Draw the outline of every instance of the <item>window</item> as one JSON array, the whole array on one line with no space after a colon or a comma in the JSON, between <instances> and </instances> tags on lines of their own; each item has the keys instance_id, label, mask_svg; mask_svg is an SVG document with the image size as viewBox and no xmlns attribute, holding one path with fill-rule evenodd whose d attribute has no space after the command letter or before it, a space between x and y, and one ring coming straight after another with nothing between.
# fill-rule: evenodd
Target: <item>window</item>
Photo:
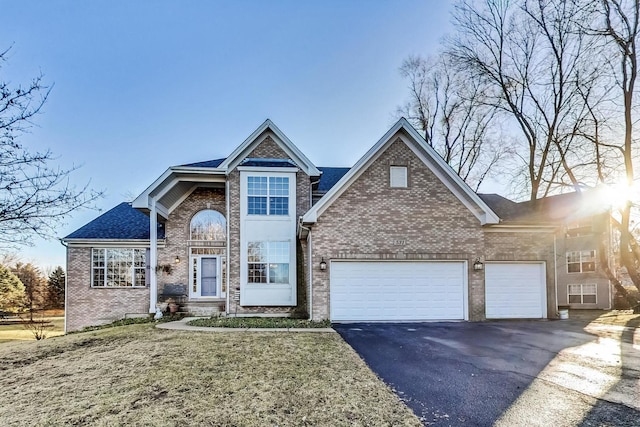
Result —
<instances>
[{"instance_id":1,"label":"window","mask_svg":"<svg viewBox=\"0 0 640 427\"><path fill-rule=\"evenodd\" d=\"M596 252L594 249L589 251L579 251L567 252L567 273L593 272L596 270L595 266Z\"/></svg>"},{"instance_id":2,"label":"window","mask_svg":"<svg viewBox=\"0 0 640 427\"><path fill-rule=\"evenodd\" d=\"M145 287L146 255L146 249L94 249L92 251L92 287Z\"/></svg>"},{"instance_id":3,"label":"window","mask_svg":"<svg viewBox=\"0 0 640 427\"><path fill-rule=\"evenodd\" d=\"M248 247L248 283L275 284L289 284L289 242L249 242Z\"/></svg>"},{"instance_id":4,"label":"window","mask_svg":"<svg viewBox=\"0 0 640 427\"><path fill-rule=\"evenodd\" d=\"M407 188L407 167L403 166L390 166L390 187L403 188Z\"/></svg>"},{"instance_id":5,"label":"window","mask_svg":"<svg viewBox=\"0 0 640 427\"><path fill-rule=\"evenodd\" d=\"M263 177L249 176L247 184L248 200L248 208L247 213L250 215L289 215L289 177Z\"/></svg>"},{"instance_id":6,"label":"window","mask_svg":"<svg viewBox=\"0 0 640 427\"><path fill-rule=\"evenodd\" d=\"M569 304L596 304L597 300L597 288L596 284L568 284L568 300Z\"/></svg>"},{"instance_id":7,"label":"window","mask_svg":"<svg viewBox=\"0 0 640 427\"><path fill-rule=\"evenodd\" d=\"M215 241L221 241L226 240L226 221L224 217L220 212L213 210L204 210L197 213L192 219L190 225L190 240Z\"/></svg>"}]
</instances>

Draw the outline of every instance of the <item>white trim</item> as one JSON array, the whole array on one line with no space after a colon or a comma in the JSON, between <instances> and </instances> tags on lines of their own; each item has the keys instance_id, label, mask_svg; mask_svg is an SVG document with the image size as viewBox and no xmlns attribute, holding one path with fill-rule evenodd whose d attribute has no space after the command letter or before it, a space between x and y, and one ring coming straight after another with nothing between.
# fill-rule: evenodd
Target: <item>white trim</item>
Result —
<instances>
[{"instance_id":1,"label":"white trim","mask_svg":"<svg viewBox=\"0 0 640 427\"><path fill-rule=\"evenodd\" d=\"M150 266L149 273L150 271L149 292L150 292L149 299L149 313L153 313L156 311L157 297L158 299L157 290L157 273L156 275L158 242L157 235L157 222L156 199L151 197L152 206L151 204L150 219Z\"/></svg>"},{"instance_id":2,"label":"white trim","mask_svg":"<svg viewBox=\"0 0 640 427\"><path fill-rule=\"evenodd\" d=\"M239 171L243 171L260 172L265 173L278 172L297 173L300 169L296 167L264 167L242 166L238 166L236 169Z\"/></svg>"},{"instance_id":3,"label":"white trim","mask_svg":"<svg viewBox=\"0 0 640 427\"><path fill-rule=\"evenodd\" d=\"M546 225L526 225L504 224L496 224L494 225L485 226L484 231L487 232L505 233L509 232L524 233L553 233L557 230L558 226Z\"/></svg>"},{"instance_id":4,"label":"white trim","mask_svg":"<svg viewBox=\"0 0 640 427\"><path fill-rule=\"evenodd\" d=\"M102 239L65 239L64 241L69 247L76 248L98 247L111 248L137 248L143 246L146 248L150 248L150 240L132 240ZM158 248L165 248L165 239L158 239Z\"/></svg>"},{"instance_id":5,"label":"white trim","mask_svg":"<svg viewBox=\"0 0 640 427\"><path fill-rule=\"evenodd\" d=\"M420 153L419 157L427 167L439 177L443 183L463 204L469 208L482 224L499 224L499 218L489 207L451 168L424 140L405 119L401 118L395 125L390 128L376 144L372 147L366 153L303 217L303 223L315 223L317 219L381 154L392 141L394 136L399 135L404 143L416 154ZM403 129L412 141L409 141L398 133ZM424 152L426 156L419 152L418 147Z\"/></svg>"},{"instance_id":6,"label":"white trim","mask_svg":"<svg viewBox=\"0 0 640 427\"><path fill-rule=\"evenodd\" d=\"M226 216L226 224L227 228L226 233L226 252L227 260L225 266L226 270L226 292L225 313L227 316L231 312L229 307L231 290L230 287L230 261L232 256L239 256L231 250L230 241L230 191L228 181L225 187L225 194Z\"/></svg>"},{"instance_id":7,"label":"white trim","mask_svg":"<svg viewBox=\"0 0 640 427\"><path fill-rule=\"evenodd\" d=\"M319 176L320 172L315 166L295 145L270 119L267 119L241 144L219 165L219 169L224 169L228 172L234 169L239 163L250 151L254 147L264 140L257 140L265 131L270 130L276 138L274 138L275 143L289 155L290 155L296 164L302 168L305 173L310 176Z\"/></svg>"},{"instance_id":8,"label":"white trim","mask_svg":"<svg viewBox=\"0 0 640 427\"><path fill-rule=\"evenodd\" d=\"M197 255L190 254L189 259L189 283L188 281L189 290L188 294L190 299L204 300L215 299L220 299L225 297L222 291L222 259L226 256L217 254L195 254ZM215 259L216 265L216 296L202 296L201 271L203 258ZM193 266L194 259L198 259L196 274L196 292L193 291L193 282L194 264Z\"/></svg>"}]
</instances>

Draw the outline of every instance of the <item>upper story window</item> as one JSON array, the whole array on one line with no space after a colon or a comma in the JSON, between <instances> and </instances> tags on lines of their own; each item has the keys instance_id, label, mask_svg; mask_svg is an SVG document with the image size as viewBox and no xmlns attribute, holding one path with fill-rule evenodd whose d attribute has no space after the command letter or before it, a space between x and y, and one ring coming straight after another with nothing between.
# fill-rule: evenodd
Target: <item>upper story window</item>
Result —
<instances>
[{"instance_id":1,"label":"upper story window","mask_svg":"<svg viewBox=\"0 0 640 427\"><path fill-rule=\"evenodd\" d=\"M104 249L92 248L92 287L146 287L145 277L146 271L146 249L126 249L122 248Z\"/></svg>"},{"instance_id":2,"label":"upper story window","mask_svg":"<svg viewBox=\"0 0 640 427\"><path fill-rule=\"evenodd\" d=\"M190 240L208 240L221 241L226 240L226 221L224 216L220 212L213 210L202 210L193 217L190 224Z\"/></svg>"},{"instance_id":3,"label":"upper story window","mask_svg":"<svg viewBox=\"0 0 640 427\"><path fill-rule=\"evenodd\" d=\"M249 176L247 183L248 204L247 213L250 215L289 215L289 177L283 177Z\"/></svg>"},{"instance_id":4,"label":"upper story window","mask_svg":"<svg viewBox=\"0 0 640 427\"><path fill-rule=\"evenodd\" d=\"M390 187L401 188L405 188L408 186L407 171L407 166L390 166Z\"/></svg>"},{"instance_id":5,"label":"upper story window","mask_svg":"<svg viewBox=\"0 0 640 427\"><path fill-rule=\"evenodd\" d=\"M596 258L596 250L588 250L586 251L575 251L567 252L566 256L567 258L567 273L593 272L596 270L595 264Z\"/></svg>"}]
</instances>

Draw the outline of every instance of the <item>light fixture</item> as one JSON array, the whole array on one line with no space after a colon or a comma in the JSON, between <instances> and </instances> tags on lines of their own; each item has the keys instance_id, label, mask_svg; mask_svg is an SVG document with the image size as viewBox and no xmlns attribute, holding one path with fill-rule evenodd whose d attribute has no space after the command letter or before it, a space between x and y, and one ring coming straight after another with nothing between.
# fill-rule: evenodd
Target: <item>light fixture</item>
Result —
<instances>
[{"instance_id":1,"label":"light fixture","mask_svg":"<svg viewBox=\"0 0 640 427\"><path fill-rule=\"evenodd\" d=\"M178 256L175 257L175 262L176 264L180 263L180 257Z\"/></svg>"},{"instance_id":2,"label":"light fixture","mask_svg":"<svg viewBox=\"0 0 640 427\"><path fill-rule=\"evenodd\" d=\"M479 271L483 270L484 266L484 265L480 260L480 258L477 258L473 265L473 267L475 271Z\"/></svg>"},{"instance_id":3,"label":"light fixture","mask_svg":"<svg viewBox=\"0 0 640 427\"><path fill-rule=\"evenodd\" d=\"M327 266L327 264L324 259L323 257L319 265L321 271L322 270L326 270Z\"/></svg>"}]
</instances>

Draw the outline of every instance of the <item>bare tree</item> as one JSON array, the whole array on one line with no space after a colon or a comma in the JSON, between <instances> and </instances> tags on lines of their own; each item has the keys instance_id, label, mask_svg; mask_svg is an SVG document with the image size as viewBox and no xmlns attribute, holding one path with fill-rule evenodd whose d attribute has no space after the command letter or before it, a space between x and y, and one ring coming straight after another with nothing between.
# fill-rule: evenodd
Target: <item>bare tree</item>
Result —
<instances>
[{"instance_id":1,"label":"bare tree","mask_svg":"<svg viewBox=\"0 0 640 427\"><path fill-rule=\"evenodd\" d=\"M560 0L524 0L511 2L504 0L485 0L481 2L463 0L455 8L454 19L458 32L448 43L450 54L469 74L482 80L489 88L486 99L501 112L512 128L518 129L517 138L526 145L526 152L519 156L524 169L530 200L545 196L563 186L570 186L578 192L584 184L584 179L589 177L596 164L592 148L585 150L580 130L590 112L584 108L583 96L596 82L598 68L590 54L591 46L578 22L583 11L579 3Z\"/></svg>"},{"instance_id":2,"label":"bare tree","mask_svg":"<svg viewBox=\"0 0 640 427\"><path fill-rule=\"evenodd\" d=\"M634 138L635 134L634 123L637 118L635 85L638 74L638 53L637 44L640 33L640 0L597 0L590 3L595 14L599 19L596 23L594 35L604 37L609 44L609 52L608 57L612 64L613 78L617 87L617 105L623 118L621 122L622 135L621 142L611 144L616 150L622 159L624 173L623 178L629 188L633 187L635 179L634 168L635 153L634 148L637 142ZM640 290L640 247L633 234L631 219L634 214L632 200L626 200L620 211L620 221L616 224L620 234L620 265L624 267L635 286ZM617 280L613 282L621 293L625 294Z\"/></svg>"},{"instance_id":3,"label":"bare tree","mask_svg":"<svg viewBox=\"0 0 640 427\"><path fill-rule=\"evenodd\" d=\"M39 75L24 86L13 86L0 78L0 247L11 247L22 244L29 244L34 236L51 237L55 235L56 228L72 211L89 205L102 194L90 191L87 186L78 189L69 183L70 174L74 169L61 169L51 165L55 159L51 151L36 152L18 142L19 138L33 126L33 119L40 112L52 89L43 83L43 76ZM0 52L0 67L6 60L8 50Z\"/></svg>"},{"instance_id":4,"label":"bare tree","mask_svg":"<svg viewBox=\"0 0 640 427\"><path fill-rule=\"evenodd\" d=\"M498 144L496 128L491 121L495 118L496 109L485 102L484 88L479 80L470 78L468 74L461 72L445 53L430 60L415 56L406 59L400 69L400 74L409 82L410 100L397 111L424 133L425 140L454 170L464 181L477 191L483 181L493 170L508 150L507 146Z\"/></svg>"}]
</instances>

